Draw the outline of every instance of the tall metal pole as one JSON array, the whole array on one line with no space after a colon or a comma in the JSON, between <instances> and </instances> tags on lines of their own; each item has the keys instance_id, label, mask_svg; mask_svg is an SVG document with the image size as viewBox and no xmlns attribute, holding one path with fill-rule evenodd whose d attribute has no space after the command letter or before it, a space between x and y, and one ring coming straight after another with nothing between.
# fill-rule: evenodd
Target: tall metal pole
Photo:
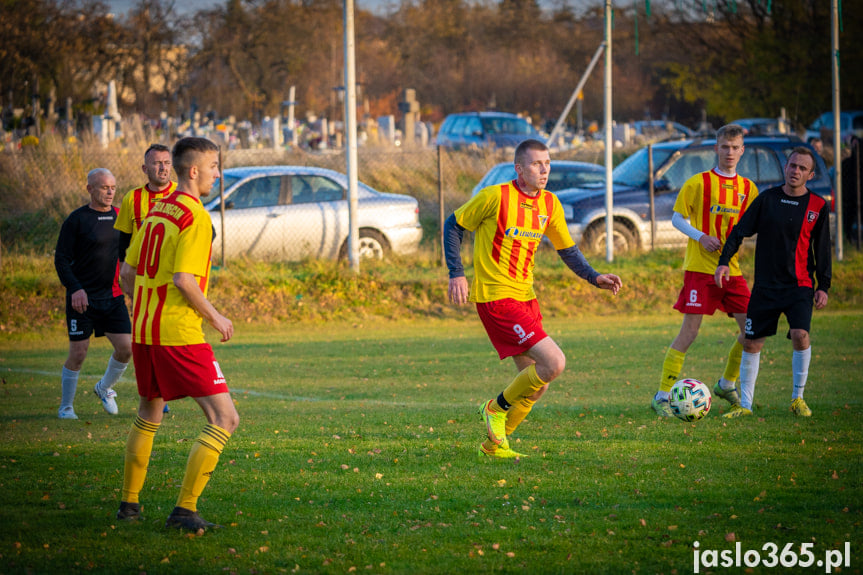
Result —
<instances>
[{"instance_id":1,"label":"tall metal pole","mask_svg":"<svg viewBox=\"0 0 863 575\"><path fill-rule=\"evenodd\" d=\"M613 183L612 178L613 160L612 107L612 44L611 40L612 28L612 0L605 0L605 64L604 87L604 113L605 135L605 176L606 206L606 260L609 262L613 261Z\"/></svg>"},{"instance_id":2,"label":"tall metal pole","mask_svg":"<svg viewBox=\"0 0 863 575\"><path fill-rule=\"evenodd\" d=\"M221 245L221 264L222 268L226 268L226 247L225 224L225 207L224 184L224 174L223 149L221 145L219 145L219 192L220 202L219 206L220 210L220 231L221 235L220 239Z\"/></svg>"},{"instance_id":3,"label":"tall metal pole","mask_svg":"<svg viewBox=\"0 0 863 575\"><path fill-rule=\"evenodd\" d=\"M594 55L587 68L583 74L571 96L571 97L548 138L545 145L550 146L554 145L555 140L560 134L566 119L583 88L584 85L592 72L600 57L605 46L605 43L601 43Z\"/></svg>"},{"instance_id":4,"label":"tall metal pole","mask_svg":"<svg viewBox=\"0 0 863 575\"><path fill-rule=\"evenodd\" d=\"M831 13L832 59L832 86L834 130L833 138L835 179L834 185L837 228L835 241L836 249L836 259L842 261L844 254L843 246L842 203L842 175L841 162L842 158L841 147L841 124L839 60L839 23L838 0L831 0L832 8Z\"/></svg>"},{"instance_id":5,"label":"tall metal pole","mask_svg":"<svg viewBox=\"0 0 863 575\"><path fill-rule=\"evenodd\" d=\"M359 254L358 207L358 173L356 101L354 12L354 0L345 0L344 7L344 24L345 78L346 95L345 99L346 143L346 162L348 181L349 220L348 253L352 271L359 273L360 269Z\"/></svg>"}]
</instances>

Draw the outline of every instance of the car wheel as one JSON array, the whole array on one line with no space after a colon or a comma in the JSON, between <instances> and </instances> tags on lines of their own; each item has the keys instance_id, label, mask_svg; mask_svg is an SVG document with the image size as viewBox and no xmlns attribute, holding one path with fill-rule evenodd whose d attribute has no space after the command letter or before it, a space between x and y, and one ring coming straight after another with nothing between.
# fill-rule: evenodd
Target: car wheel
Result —
<instances>
[{"instance_id":1,"label":"car wheel","mask_svg":"<svg viewBox=\"0 0 863 575\"><path fill-rule=\"evenodd\" d=\"M638 243L635 235L631 229L624 223L620 221L613 221L613 245L615 254L624 254L636 252L638 248ZM606 226L604 220L599 220L591 225L582 242L582 251L593 254L605 252L606 248Z\"/></svg>"},{"instance_id":2,"label":"car wheel","mask_svg":"<svg viewBox=\"0 0 863 575\"><path fill-rule=\"evenodd\" d=\"M380 260L384 259L390 252L390 247L384 236L376 230L372 229L360 229L359 234L358 250L360 261L369 259ZM340 253L340 259L344 260L348 259L348 243L347 239L342 246Z\"/></svg>"}]
</instances>

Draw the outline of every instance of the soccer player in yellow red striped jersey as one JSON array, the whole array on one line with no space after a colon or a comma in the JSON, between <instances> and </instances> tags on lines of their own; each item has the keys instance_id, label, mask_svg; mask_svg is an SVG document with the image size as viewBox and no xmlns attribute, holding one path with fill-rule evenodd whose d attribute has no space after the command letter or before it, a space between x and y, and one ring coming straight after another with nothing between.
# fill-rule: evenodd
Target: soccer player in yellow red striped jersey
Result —
<instances>
[{"instance_id":1,"label":"soccer player in yellow red striped jersey","mask_svg":"<svg viewBox=\"0 0 863 575\"><path fill-rule=\"evenodd\" d=\"M444 225L444 247L449 274L448 296L454 304L473 302L490 339L501 359L512 357L519 372L515 379L495 398L482 403L479 411L486 425L487 438L479 448L480 456L511 458L521 456L510 447L509 437L548 388L548 384L561 374L565 366L565 356L559 346L543 330L542 317L533 287L534 256L544 236L548 238L564 262L581 278L616 295L623 284L614 274L599 274L588 263L570 236L559 199L545 189L550 171L550 160L547 146L536 140L526 140L516 148L514 161L518 179L485 188L450 216ZM459 250L465 229L474 233L474 281L469 289Z\"/></svg>"},{"instance_id":2,"label":"soccer player in yellow red striped jersey","mask_svg":"<svg viewBox=\"0 0 863 575\"><path fill-rule=\"evenodd\" d=\"M197 501L216 467L222 450L239 423L239 417L220 368L202 330L202 317L220 333L222 343L233 336L233 323L217 311L207 298L213 235L211 219L199 199L208 195L219 174L218 146L206 138L181 138L173 147L172 158L178 177L178 189L153 207L128 251L121 272L122 287L133 300L132 349L140 400L138 415L127 440L121 504L117 516L120 520L140 518L139 495L144 482L154 437L162 422L164 402L192 396L204 413L208 422L192 447L176 506L168 518L166 526L196 531L216 526L197 514Z\"/></svg>"},{"instance_id":3,"label":"soccer player in yellow red striped jersey","mask_svg":"<svg viewBox=\"0 0 863 575\"><path fill-rule=\"evenodd\" d=\"M168 147L161 144L153 144L145 151L142 169L148 180L146 184L129 192L124 196L119 214L114 226L120 233L120 248L119 261L125 261L125 254L140 227L143 220L156 202L174 192L178 184L170 180L172 165L170 151Z\"/></svg>"},{"instance_id":4,"label":"soccer player in yellow red striped jersey","mask_svg":"<svg viewBox=\"0 0 863 575\"><path fill-rule=\"evenodd\" d=\"M745 151L743 138L744 128L730 123L717 131L715 149L718 164L712 170L694 175L685 182L678 195L672 217L673 226L689 237L684 260L684 283L674 307L684 315L680 331L667 350L663 365L659 388L650 405L659 416L668 417L673 415L669 405L670 389L680 376L687 351L696 338L704 315L713 315L717 309L733 317L738 324L739 332L728 354L724 373L713 388L714 394L728 401L733 409L741 403L736 385L739 373L743 343L743 330L750 292L739 266L736 255L730 262L731 280L721 288L716 285L713 276L723 244L736 223L759 192L752 181L737 174L737 166Z\"/></svg>"}]
</instances>

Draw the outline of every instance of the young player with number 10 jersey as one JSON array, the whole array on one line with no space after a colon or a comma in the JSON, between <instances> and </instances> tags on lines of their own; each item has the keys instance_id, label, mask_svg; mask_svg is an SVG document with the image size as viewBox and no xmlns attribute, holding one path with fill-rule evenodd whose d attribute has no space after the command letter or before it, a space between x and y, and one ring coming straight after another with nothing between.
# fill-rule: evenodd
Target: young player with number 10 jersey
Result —
<instances>
[{"instance_id":1,"label":"young player with number 10 jersey","mask_svg":"<svg viewBox=\"0 0 863 575\"><path fill-rule=\"evenodd\" d=\"M138 414L127 441L123 487L118 519L137 519L140 515L139 495L143 485L155 434L162 420L164 402L191 396L199 405L207 418L207 424L192 447L176 505L165 526L196 531L216 526L197 515L197 501L215 468L224 446L239 423L239 418L222 373L202 330L202 317L222 335L221 342L229 341L233 334L232 322L220 314L207 299L213 231L209 216L199 198L208 195L219 174L218 146L205 138L182 138L173 147L172 160L178 176L178 189L153 207L130 246L121 274L124 289L133 298L133 354L140 400Z\"/></svg>"}]
</instances>

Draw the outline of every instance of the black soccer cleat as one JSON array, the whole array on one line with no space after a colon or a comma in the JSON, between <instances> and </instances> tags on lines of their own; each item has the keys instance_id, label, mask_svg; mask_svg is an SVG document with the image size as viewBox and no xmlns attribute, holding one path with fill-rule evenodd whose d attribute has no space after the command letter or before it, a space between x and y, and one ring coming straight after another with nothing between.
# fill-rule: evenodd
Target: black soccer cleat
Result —
<instances>
[{"instance_id":1,"label":"black soccer cleat","mask_svg":"<svg viewBox=\"0 0 863 575\"><path fill-rule=\"evenodd\" d=\"M140 510L140 503L121 502L116 515L117 519L122 520L135 521L141 519Z\"/></svg>"},{"instance_id":2,"label":"black soccer cleat","mask_svg":"<svg viewBox=\"0 0 863 575\"><path fill-rule=\"evenodd\" d=\"M204 530L211 528L219 528L222 526L204 520L197 512L181 507L175 507L168 518L165 524L166 528L184 529L193 531Z\"/></svg>"}]
</instances>

